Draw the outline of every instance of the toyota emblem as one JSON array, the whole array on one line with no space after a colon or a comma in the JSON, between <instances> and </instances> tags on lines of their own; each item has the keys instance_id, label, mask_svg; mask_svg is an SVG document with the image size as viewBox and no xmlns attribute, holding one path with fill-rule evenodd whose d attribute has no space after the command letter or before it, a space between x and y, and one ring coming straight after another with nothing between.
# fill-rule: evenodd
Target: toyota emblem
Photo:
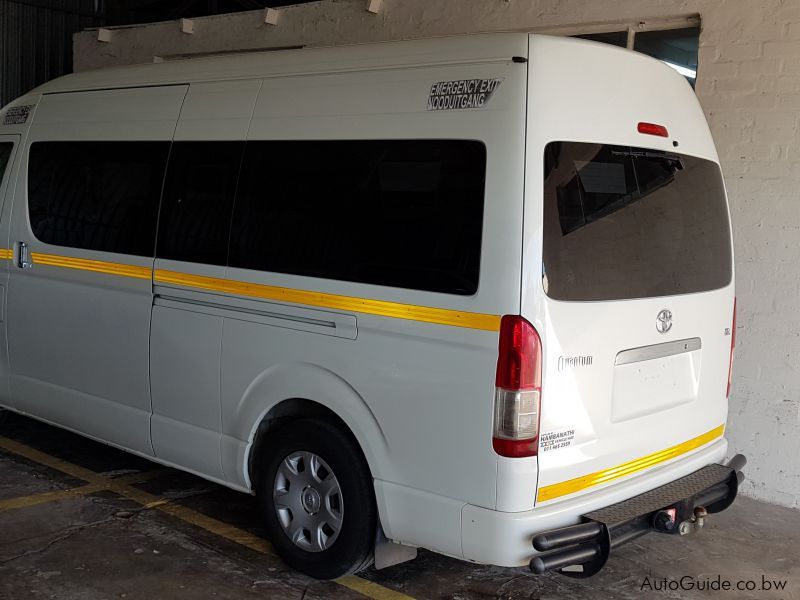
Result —
<instances>
[{"instance_id":1,"label":"toyota emblem","mask_svg":"<svg viewBox=\"0 0 800 600\"><path fill-rule=\"evenodd\" d=\"M671 311L667 309L663 309L658 313L657 318L657 322L656 326L659 333L664 334L671 330L672 324L672 315Z\"/></svg>"}]
</instances>

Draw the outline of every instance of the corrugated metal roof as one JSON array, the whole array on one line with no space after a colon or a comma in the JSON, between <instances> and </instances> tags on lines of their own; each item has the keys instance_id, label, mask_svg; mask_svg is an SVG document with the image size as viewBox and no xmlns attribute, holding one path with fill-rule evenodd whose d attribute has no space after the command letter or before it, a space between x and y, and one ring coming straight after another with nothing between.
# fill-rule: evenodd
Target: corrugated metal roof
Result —
<instances>
[{"instance_id":1,"label":"corrugated metal roof","mask_svg":"<svg viewBox=\"0 0 800 600\"><path fill-rule=\"evenodd\" d=\"M103 19L96 15L96 0L0 0L0 107L42 83L72 71L72 34L85 28L103 25Z\"/></svg>"},{"instance_id":2,"label":"corrugated metal roof","mask_svg":"<svg viewBox=\"0 0 800 600\"><path fill-rule=\"evenodd\" d=\"M197 16L231 11L250 10L265 6L281 6L306 3L316 0L185 0L179 2L168 0L0 0L0 107L46 81L72 72L72 35L84 29L101 26L129 24L134 22L173 19L183 16Z\"/></svg>"}]
</instances>

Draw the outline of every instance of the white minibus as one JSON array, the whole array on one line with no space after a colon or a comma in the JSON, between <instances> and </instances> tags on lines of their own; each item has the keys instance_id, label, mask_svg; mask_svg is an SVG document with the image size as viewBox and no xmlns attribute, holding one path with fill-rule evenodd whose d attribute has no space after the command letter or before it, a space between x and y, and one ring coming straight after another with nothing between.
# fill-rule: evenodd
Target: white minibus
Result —
<instances>
[{"instance_id":1,"label":"white minibus","mask_svg":"<svg viewBox=\"0 0 800 600\"><path fill-rule=\"evenodd\" d=\"M650 531L685 536L734 500L745 458L729 459L725 430L735 329L732 242L726 195L712 136L690 84L670 67L638 53L581 40L509 33L186 59L84 72L47 83L0 110L0 259L0 406L256 496L270 540L287 564L316 578L335 578L371 565L382 567L413 557L419 547L474 562L583 576L598 572L614 547Z\"/></svg>"}]
</instances>

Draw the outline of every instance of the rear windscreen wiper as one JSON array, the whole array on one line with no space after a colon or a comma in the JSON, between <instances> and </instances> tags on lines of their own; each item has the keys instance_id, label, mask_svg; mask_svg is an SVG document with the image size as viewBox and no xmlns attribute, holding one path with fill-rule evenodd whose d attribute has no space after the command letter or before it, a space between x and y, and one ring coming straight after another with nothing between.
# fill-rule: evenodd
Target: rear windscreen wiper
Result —
<instances>
[{"instance_id":1,"label":"rear windscreen wiper","mask_svg":"<svg viewBox=\"0 0 800 600\"><path fill-rule=\"evenodd\" d=\"M676 166L680 170L684 169L681 157L677 155L671 155L652 151L638 150L622 151L612 150L611 154L615 156L623 156L639 158L648 158L663 159Z\"/></svg>"}]
</instances>

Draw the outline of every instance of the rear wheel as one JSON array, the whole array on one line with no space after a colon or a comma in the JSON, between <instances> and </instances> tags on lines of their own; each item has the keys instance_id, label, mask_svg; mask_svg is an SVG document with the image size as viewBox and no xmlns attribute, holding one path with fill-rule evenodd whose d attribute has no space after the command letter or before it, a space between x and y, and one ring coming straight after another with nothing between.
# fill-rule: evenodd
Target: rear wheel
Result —
<instances>
[{"instance_id":1,"label":"rear wheel","mask_svg":"<svg viewBox=\"0 0 800 600\"><path fill-rule=\"evenodd\" d=\"M257 492L269 536L278 554L289 566L318 579L332 579L361 570L372 564L377 516L372 478L365 460L356 444L345 432L328 422L316 419L300 419L271 434L264 448Z\"/></svg>"},{"instance_id":2,"label":"rear wheel","mask_svg":"<svg viewBox=\"0 0 800 600\"><path fill-rule=\"evenodd\" d=\"M4 425L5 421L7 420L8 415L8 411L1 408L0 409L0 426Z\"/></svg>"}]
</instances>

